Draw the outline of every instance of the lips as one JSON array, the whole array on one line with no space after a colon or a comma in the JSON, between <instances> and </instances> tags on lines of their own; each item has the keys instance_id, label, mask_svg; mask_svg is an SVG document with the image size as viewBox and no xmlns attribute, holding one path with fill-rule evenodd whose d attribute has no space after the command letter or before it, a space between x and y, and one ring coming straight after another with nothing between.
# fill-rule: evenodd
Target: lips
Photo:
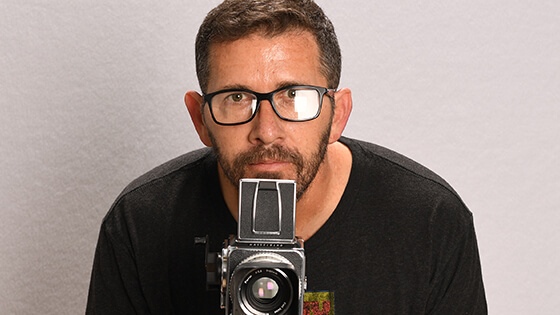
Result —
<instances>
[{"instance_id":1,"label":"lips","mask_svg":"<svg viewBox=\"0 0 560 315\"><path fill-rule=\"evenodd\" d=\"M278 160L274 160L271 159L267 160L262 160L249 163L253 165L266 164L272 164L285 163L289 163L286 161Z\"/></svg>"},{"instance_id":2,"label":"lips","mask_svg":"<svg viewBox=\"0 0 560 315\"><path fill-rule=\"evenodd\" d=\"M285 169L286 167L287 166L291 164L290 162L279 160L262 160L260 161L256 161L248 164L248 167L256 171L263 172L263 171L272 172L276 172Z\"/></svg>"}]
</instances>

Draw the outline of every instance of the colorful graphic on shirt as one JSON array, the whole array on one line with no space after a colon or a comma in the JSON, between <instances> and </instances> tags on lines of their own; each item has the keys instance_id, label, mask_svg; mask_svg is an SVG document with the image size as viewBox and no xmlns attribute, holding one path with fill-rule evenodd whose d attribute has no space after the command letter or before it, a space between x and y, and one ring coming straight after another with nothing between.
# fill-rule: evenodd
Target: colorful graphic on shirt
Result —
<instances>
[{"instance_id":1,"label":"colorful graphic on shirt","mask_svg":"<svg viewBox=\"0 0 560 315\"><path fill-rule=\"evenodd\" d=\"M305 292L304 297L303 315L335 315L335 299L334 292Z\"/></svg>"}]
</instances>

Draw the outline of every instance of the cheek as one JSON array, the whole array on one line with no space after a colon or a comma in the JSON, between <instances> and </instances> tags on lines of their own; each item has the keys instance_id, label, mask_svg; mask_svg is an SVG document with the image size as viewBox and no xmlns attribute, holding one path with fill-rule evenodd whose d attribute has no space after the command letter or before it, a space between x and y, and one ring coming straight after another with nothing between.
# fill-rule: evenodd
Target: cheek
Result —
<instances>
[{"instance_id":1,"label":"cheek","mask_svg":"<svg viewBox=\"0 0 560 315\"><path fill-rule=\"evenodd\" d=\"M296 143L300 143L301 146L306 145L309 150L316 147L318 143L324 139L326 133L328 136L330 133L332 118L332 113L329 109L329 111L323 111L320 116L316 119L308 122L300 123L295 123L293 130L290 131L292 135L296 135L294 137Z\"/></svg>"},{"instance_id":2,"label":"cheek","mask_svg":"<svg viewBox=\"0 0 560 315\"><path fill-rule=\"evenodd\" d=\"M212 125L207 129L213 146L217 147L223 154L230 156L236 152L242 152L247 145L247 141L244 140L247 139L247 131L241 130L240 126L221 126L217 125L212 122Z\"/></svg>"}]
</instances>

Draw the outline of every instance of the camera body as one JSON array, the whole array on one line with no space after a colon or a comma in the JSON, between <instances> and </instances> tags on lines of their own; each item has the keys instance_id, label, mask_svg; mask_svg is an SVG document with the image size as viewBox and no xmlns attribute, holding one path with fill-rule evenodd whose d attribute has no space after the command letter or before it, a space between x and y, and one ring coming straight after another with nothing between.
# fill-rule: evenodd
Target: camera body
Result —
<instances>
[{"instance_id":1,"label":"camera body","mask_svg":"<svg viewBox=\"0 0 560 315\"><path fill-rule=\"evenodd\" d=\"M302 240L295 236L295 182L290 180L248 179L241 179L240 184L238 235L225 240L221 254L207 256L207 271L215 270L214 276L210 275L208 280L220 278L221 305L227 315L252 314L298 315L303 313L303 297L306 286L305 269L305 257Z\"/></svg>"}]
</instances>

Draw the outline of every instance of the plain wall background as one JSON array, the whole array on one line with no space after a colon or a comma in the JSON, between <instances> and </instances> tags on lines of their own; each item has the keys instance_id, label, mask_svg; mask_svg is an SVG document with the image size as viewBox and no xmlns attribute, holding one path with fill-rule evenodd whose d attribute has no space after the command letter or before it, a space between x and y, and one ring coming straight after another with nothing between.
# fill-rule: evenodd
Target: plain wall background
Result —
<instances>
[{"instance_id":1,"label":"plain wall background","mask_svg":"<svg viewBox=\"0 0 560 315\"><path fill-rule=\"evenodd\" d=\"M194 71L193 42L201 20L217 0L160 1L138 0L111 1L107 0L0 0L0 314L83 314L92 263L100 222L117 195L131 180L168 159L201 146L182 101L186 89L198 89ZM335 24L343 52L343 86L354 90L354 111L345 134L386 146L413 158L437 172L454 186L474 212L490 314L557 314L560 304L560 254L559 211L560 197L560 125L560 1L508 1L504 0L442 1L319 1Z\"/></svg>"}]
</instances>

